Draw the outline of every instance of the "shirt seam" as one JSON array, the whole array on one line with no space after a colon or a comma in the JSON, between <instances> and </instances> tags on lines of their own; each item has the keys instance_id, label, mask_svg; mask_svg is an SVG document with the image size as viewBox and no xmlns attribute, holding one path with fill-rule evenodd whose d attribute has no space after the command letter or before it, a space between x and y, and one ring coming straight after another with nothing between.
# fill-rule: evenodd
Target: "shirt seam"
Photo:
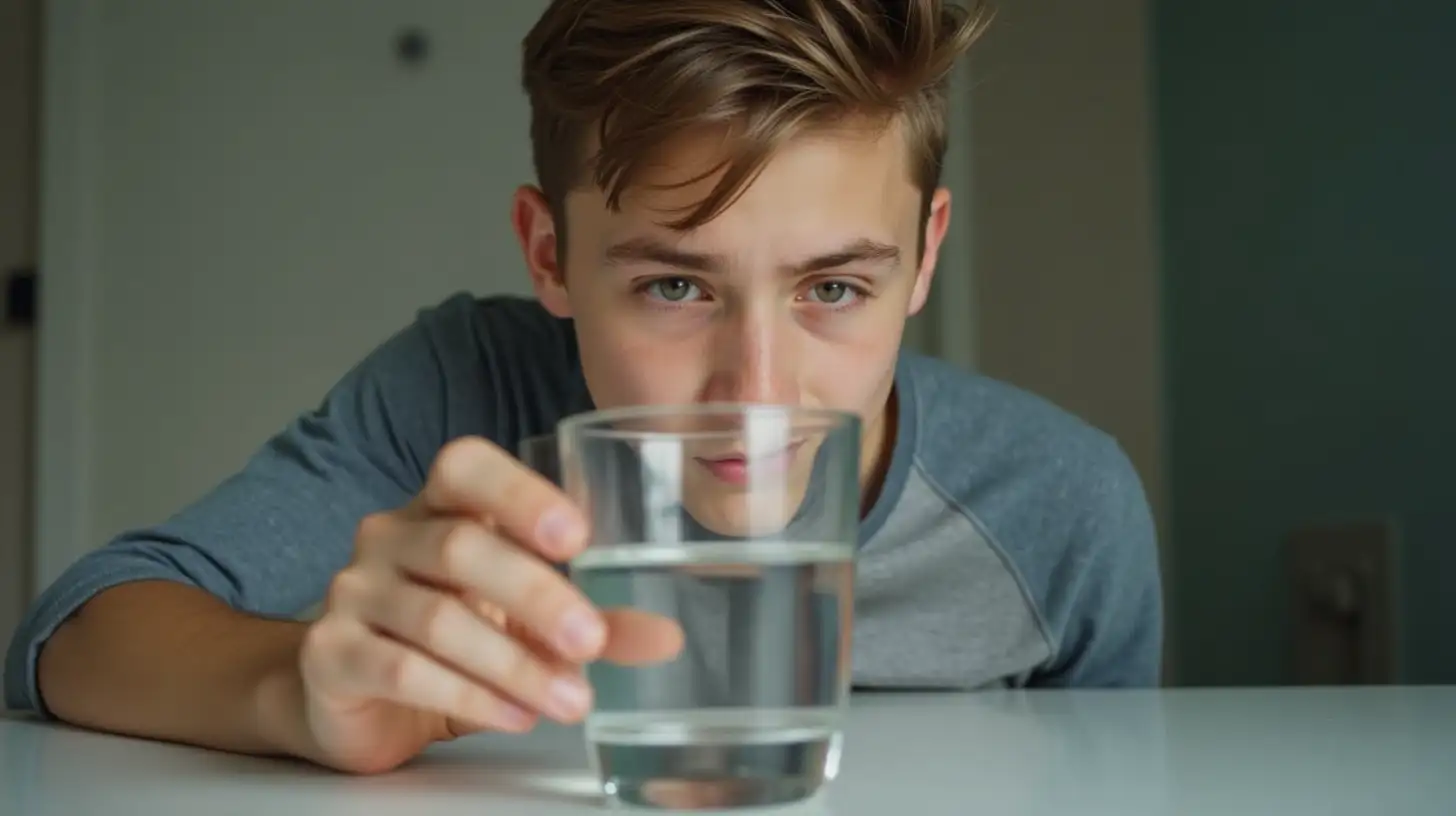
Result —
<instances>
[{"instance_id":1,"label":"shirt seam","mask_svg":"<svg viewBox=\"0 0 1456 816\"><path fill-rule=\"evenodd\" d=\"M932 474L926 466L918 451L913 459L912 466L934 492L954 510L967 520L980 535L1010 575L1031 615L1039 633L1050 652L1044 665L1049 665L1056 660L1061 648L1059 640L1052 631L1023 574L1006 549L976 513L952 496Z\"/></svg>"}]
</instances>

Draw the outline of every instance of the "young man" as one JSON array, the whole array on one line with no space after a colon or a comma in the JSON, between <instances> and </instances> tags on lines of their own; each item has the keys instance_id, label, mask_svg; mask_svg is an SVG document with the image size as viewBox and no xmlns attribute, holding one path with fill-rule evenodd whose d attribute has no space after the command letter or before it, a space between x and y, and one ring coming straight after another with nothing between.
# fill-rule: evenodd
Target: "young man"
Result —
<instances>
[{"instance_id":1,"label":"young man","mask_svg":"<svg viewBox=\"0 0 1456 816\"><path fill-rule=\"evenodd\" d=\"M1153 529L1138 478L1114 441L1040 399L900 350L903 322L926 302L951 203L940 183L947 73L986 21L936 0L556 0L526 40L524 62L539 186L516 191L512 219L539 299L455 297L423 313L344 377L318 407L269 440L243 470L157 527L129 532L78 562L34 605L7 654L8 701L79 725L248 752L291 754L353 773L393 769L433 742L477 729L528 730L540 716L575 722L592 703L579 669L587 660L656 661L681 648L675 628L640 613L594 610L554 567L584 546L586 526L567 499L509 455L523 437L548 431L560 417L594 407L714 401L767 402L850 410L863 419L863 511L852 673L858 686L934 688L1154 685L1159 677L1161 600ZM313 623L290 619L324 596L327 612Z\"/></svg>"}]
</instances>

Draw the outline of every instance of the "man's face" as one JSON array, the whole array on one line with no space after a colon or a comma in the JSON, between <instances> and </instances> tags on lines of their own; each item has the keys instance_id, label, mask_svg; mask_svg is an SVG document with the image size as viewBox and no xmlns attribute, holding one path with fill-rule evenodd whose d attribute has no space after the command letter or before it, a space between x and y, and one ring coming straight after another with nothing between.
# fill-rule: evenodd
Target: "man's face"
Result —
<instances>
[{"instance_id":1,"label":"man's face","mask_svg":"<svg viewBox=\"0 0 1456 816\"><path fill-rule=\"evenodd\" d=\"M623 199L620 211L612 212L596 188L573 191L566 200L566 258L556 258L556 229L540 193L528 188L517 193L514 217L540 300L553 314L574 319L585 377L596 407L727 402L771 403L849 411L862 417L865 433L862 460L867 471L878 461L885 412L906 319L923 306L949 213L949 193L936 191L928 224L920 222L922 193L912 182L906 138L899 127L873 130L848 126L806 134L784 146L736 201L709 223L686 233L663 226L704 197L717 177L672 190L669 186L702 173L719 159L712 136L681 140Z\"/></svg>"}]
</instances>

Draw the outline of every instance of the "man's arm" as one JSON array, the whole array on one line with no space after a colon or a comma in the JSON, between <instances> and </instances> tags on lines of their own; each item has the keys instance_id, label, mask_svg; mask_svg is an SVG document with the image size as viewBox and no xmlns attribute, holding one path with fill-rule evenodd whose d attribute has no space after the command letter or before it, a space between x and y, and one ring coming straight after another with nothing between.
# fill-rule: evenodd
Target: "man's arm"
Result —
<instances>
[{"instance_id":1,"label":"man's arm","mask_svg":"<svg viewBox=\"0 0 1456 816\"><path fill-rule=\"evenodd\" d=\"M84 727L246 753L308 755L302 727L302 697L292 682L305 625L296 621L264 619L235 611L206 591L171 581L133 581L101 592L56 631L41 650L37 683L53 717Z\"/></svg>"},{"instance_id":2,"label":"man's arm","mask_svg":"<svg viewBox=\"0 0 1456 816\"><path fill-rule=\"evenodd\" d=\"M1109 440L1105 455L1096 463L1081 500L1071 545L1065 555L1071 566L1064 573L1075 578L1060 590L1059 603L1066 611L1058 652L1048 669L1033 678L1033 685L1091 687L1157 687L1161 682L1164 631L1163 598L1155 525L1139 475L1122 450Z\"/></svg>"},{"instance_id":3,"label":"man's arm","mask_svg":"<svg viewBox=\"0 0 1456 816\"><path fill-rule=\"evenodd\" d=\"M34 603L14 636L6 660L6 704L99 729L240 750L296 752L297 746L259 717L259 690L287 686L264 679L295 672L303 626L289 619L320 599L332 575L349 561L357 522L369 512L401 506L412 498L445 434L441 418L444 383L428 333L418 322L387 341L338 383L320 405L265 444L242 470L164 523L123 535L75 563ZM279 694L266 695L269 709L279 708Z\"/></svg>"}]
</instances>

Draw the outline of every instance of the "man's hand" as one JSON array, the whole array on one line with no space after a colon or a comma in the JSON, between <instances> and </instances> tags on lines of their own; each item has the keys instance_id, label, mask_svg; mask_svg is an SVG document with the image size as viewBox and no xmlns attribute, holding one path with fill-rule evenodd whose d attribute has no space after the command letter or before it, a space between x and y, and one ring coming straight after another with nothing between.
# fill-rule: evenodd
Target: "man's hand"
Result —
<instances>
[{"instance_id":1,"label":"man's hand","mask_svg":"<svg viewBox=\"0 0 1456 816\"><path fill-rule=\"evenodd\" d=\"M476 438L450 443L438 456L425 488L408 507L364 518L357 532L354 561L332 580L325 613L304 636L300 661L310 759L351 772L377 772L398 766L433 742L484 729L518 732L530 730L541 714L564 723L580 720L593 703L581 666L598 658L631 665L672 659L682 648L683 632L673 620L627 610L598 610L550 562L567 560L587 545L588 531L582 515L556 487L493 444Z\"/></svg>"}]
</instances>

